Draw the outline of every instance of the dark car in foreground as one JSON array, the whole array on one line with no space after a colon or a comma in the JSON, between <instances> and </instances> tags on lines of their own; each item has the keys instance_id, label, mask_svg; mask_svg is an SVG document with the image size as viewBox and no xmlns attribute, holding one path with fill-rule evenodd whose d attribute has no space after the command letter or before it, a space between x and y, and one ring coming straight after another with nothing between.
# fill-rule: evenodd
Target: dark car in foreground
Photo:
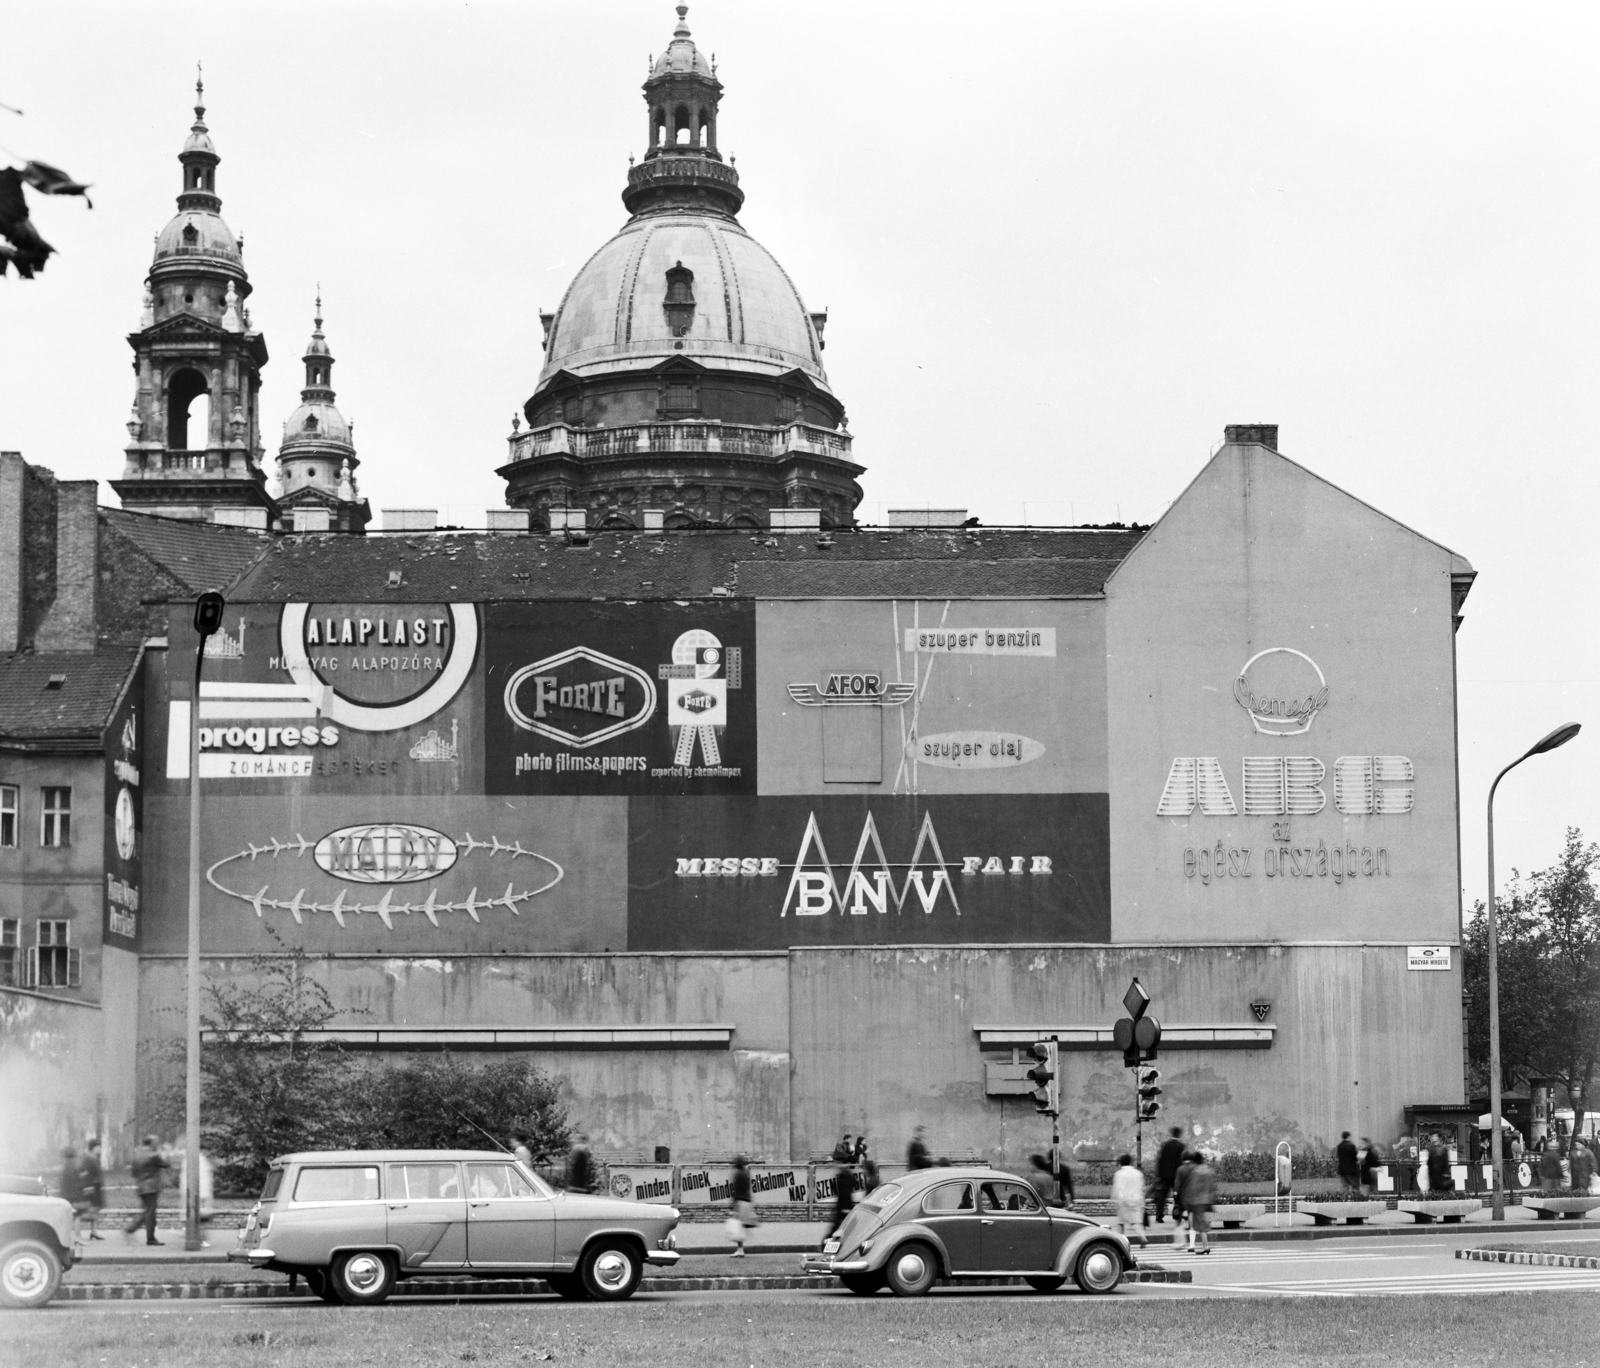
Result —
<instances>
[{"instance_id":1,"label":"dark car in foreground","mask_svg":"<svg viewBox=\"0 0 1600 1368\"><path fill-rule=\"evenodd\" d=\"M1085 1293L1110 1293L1135 1263L1126 1238L1081 1216L1046 1204L1025 1179L991 1169L950 1167L914 1171L867 1194L818 1254L803 1255L802 1268L814 1276L837 1276L851 1291L865 1296L886 1287L899 1296L924 1295L940 1277L955 1280L1017 1276L1040 1292L1053 1292L1070 1279Z\"/></svg>"},{"instance_id":2,"label":"dark car in foreground","mask_svg":"<svg viewBox=\"0 0 1600 1368\"><path fill-rule=\"evenodd\" d=\"M647 1264L675 1265L678 1212L674 1207L556 1191L507 1154L490 1151L310 1151L274 1159L257 1204L228 1259L304 1277L312 1291L325 1300L357 1305L382 1303L402 1279L425 1276L542 1278L563 1298L616 1301L634 1294Z\"/></svg>"}]
</instances>

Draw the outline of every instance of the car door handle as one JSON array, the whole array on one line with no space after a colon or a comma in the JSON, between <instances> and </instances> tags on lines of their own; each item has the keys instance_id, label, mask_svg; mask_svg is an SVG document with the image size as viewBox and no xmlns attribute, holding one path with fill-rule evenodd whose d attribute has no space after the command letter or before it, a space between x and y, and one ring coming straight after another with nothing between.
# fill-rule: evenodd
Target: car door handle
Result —
<instances>
[{"instance_id":1,"label":"car door handle","mask_svg":"<svg viewBox=\"0 0 1600 1368\"><path fill-rule=\"evenodd\" d=\"M388 1203L388 1209L392 1211L405 1210L408 1204L404 1203Z\"/></svg>"},{"instance_id":2,"label":"car door handle","mask_svg":"<svg viewBox=\"0 0 1600 1368\"><path fill-rule=\"evenodd\" d=\"M980 1218L980 1225L988 1226L995 1224L992 1218Z\"/></svg>"},{"instance_id":3,"label":"car door handle","mask_svg":"<svg viewBox=\"0 0 1600 1368\"><path fill-rule=\"evenodd\" d=\"M489 1204L487 1200L477 1200L469 1202L469 1206L476 1208L486 1206Z\"/></svg>"}]
</instances>

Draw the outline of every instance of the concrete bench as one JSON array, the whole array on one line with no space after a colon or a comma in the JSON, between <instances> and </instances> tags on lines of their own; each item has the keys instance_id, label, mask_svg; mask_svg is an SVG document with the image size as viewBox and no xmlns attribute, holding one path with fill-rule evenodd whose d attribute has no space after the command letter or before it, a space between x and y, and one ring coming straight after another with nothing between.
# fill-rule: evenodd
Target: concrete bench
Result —
<instances>
[{"instance_id":1,"label":"concrete bench","mask_svg":"<svg viewBox=\"0 0 1600 1368\"><path fill-rule=\"evenodd\" d=\"M1592 1196L1557 1197L1543 1197L1523 1196L1522 1206L1535 1211L1538 1219L1558 1219L1568 1217L1584 1218L1590 1211L1600 1207L1600 1197Z\"/></svg>"},{"instance_id":2,"label":"concrete bench","mask_svg":"<svg viewBox=\"0 0 1600 1368\"><path fill-rule=\"evenodd\" d=\"M1482 1210L1482 1202L1477 1199L1460 1199L1456 1200L1401 1200L1397 1202L1396 1209L1413 1215L1418 1224L1427 1224L1438 1220L1448 1223L1460 1223L1467 1215Z\"/></svg>"},{"instance_id":3,"label":"concrete bench","mask_svg":"<svg viewBox=\"0 0 1600 1368\"><path fill-rule=\"evenodd\" d=\"M1229 1229L1238 1228L1248 1221L1265 1214L1265 1205L1258 1203L1216 1205L1212 1208L1210 1214L1213 1222Z\"/></svg>"},{"instance_id":4,"label":"concrete bench","mask_svg":"<svg viewBox=\"0 0 1600 1368\"><path fill-rule=\"evenodd\" d=\"M1363 1224L1367 1219L1384 1213L1388 1208L1385 1202L1302 1202L1298 1206L1298 1211L1312 1216L1316 1225L1327 1226L1342 1218L1349 1225Z\"/></svg>"}]
</instances>

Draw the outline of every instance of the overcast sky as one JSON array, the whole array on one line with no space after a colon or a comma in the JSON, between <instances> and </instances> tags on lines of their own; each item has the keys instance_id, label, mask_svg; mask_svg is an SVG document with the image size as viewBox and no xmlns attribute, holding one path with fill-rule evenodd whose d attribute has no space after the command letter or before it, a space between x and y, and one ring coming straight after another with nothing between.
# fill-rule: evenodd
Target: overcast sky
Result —
<instances>
[{"instance_id":1,"label":"overcast sky","mask_svg":"<svg viewBox=\"0 0 1600 1368\"><path fill-rule=\"evenodd\" d=\"M718 132L748 195L741 222L783 262L810 308L830 308L826 367L849 412L871 521L890 505L964 506L990 523L1154 520L1198 470L1230 422L1278 422L1284 453L1470 559L1479 572L1459 637L1464 879L1469 899L1484 893L1483 801L1493 772L1558 722L1583 721L1585 736L1507 779L1498 802L1500 870L1550 864L1570 823L1600 838L1600 648L1596 648L1597 363L1599 28L1594 5L1136 4L766 3L696 0L688 22L727 87ZM116 478L133 388L129 349L154 235L173 214L196 61L203 58L224 219L245 237L253 316L269 345L262 414L270 445L297 400L316 284L321 280L340 407L355 423L364 489L375 507L430 506L468 526L502 503L504 439L540 368L538 309L555 307L573 272L625 219L618 195L645 133L639 85L676 20L667 0L596 3L85 5L54 0L11 29L0 74L0 146L95 182L94 202L33 200L36 226L61 252L36 281L0 283L0 445L71 478Z\"/></svg>"}]
</instances>

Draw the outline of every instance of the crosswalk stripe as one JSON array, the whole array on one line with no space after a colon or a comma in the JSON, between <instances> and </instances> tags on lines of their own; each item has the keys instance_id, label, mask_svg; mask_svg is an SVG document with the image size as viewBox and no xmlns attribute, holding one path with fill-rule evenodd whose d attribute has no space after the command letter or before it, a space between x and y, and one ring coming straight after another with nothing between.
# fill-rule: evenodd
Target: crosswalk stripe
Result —
<instances>
[{"instance_id":1,"label":"crosswalk stripe","mask_svg":"<svg viewBox=\"0 0 1600 1368\"><path fill-rule=\"evenodd\" d=\"M1284 1296L1341 1296L1410 1295L1549 1290L1592 1290L1600 1287L1600 1276L1579 1270L1529 1270L1521 1276L1506 1269L1509 1276L1485 1278L1454 1274L1422 1275L1343 1280L1330 1279L1279 1281L1220 1285L1216 1290L1247 1292ZM1566 1271L1570 1276L1551 1276Z\"/></svg>"}]
</instances>

